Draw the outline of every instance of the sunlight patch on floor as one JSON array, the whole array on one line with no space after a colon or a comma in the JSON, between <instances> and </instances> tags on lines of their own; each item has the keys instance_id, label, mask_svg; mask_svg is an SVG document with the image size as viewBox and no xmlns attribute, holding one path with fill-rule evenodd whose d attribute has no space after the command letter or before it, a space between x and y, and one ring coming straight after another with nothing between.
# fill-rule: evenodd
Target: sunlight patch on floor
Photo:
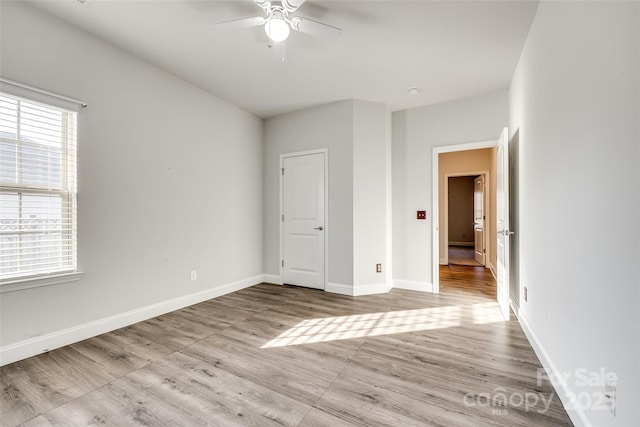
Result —
<instances>
[{"instance_id":1,"label":"sunlight patch on floor","mask_svg":"<svg viewBox=\"0 0 640 427\"><path fill-rule=\"evenodd\" d=\"M269 348L331 341L430 330L476 324L484 324L505 321L496 302L487 303L456 306L450 306L363 314L344 316L310 319L304 320L267 343L261 348Z\"/></svg>"}]
</instances>

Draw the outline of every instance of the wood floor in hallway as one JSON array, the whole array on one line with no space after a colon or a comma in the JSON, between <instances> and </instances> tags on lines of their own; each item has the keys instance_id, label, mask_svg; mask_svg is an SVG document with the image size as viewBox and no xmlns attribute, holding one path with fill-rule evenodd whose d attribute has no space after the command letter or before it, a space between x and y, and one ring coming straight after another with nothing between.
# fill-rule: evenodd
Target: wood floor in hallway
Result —
<instances>
[{"instance_id":1,"label":"wood floor in hallway","mask_svg":"<svg viewBox=\"0 0 640 427\"><path fill-rule=\"evenodd\" d=\"M479 296L484 296L495 300L497 297L497 292L496 281L489 269L479 266L474 266L451 265L439 265L440 283L440 291L447 293L456 293L471 294Z\"/></svg>"},{"instance_id":2,"label":"wood floor in hallway","mask_svg":"<svg viewBox=\"0 0 640 427\"><path fill-rule=\"evenodd\" d=\"M517 322L503 320L494 299L481 294L449 293L436 294L399 290L380 295L352 297L293 287L261 284L0 368L2 396L0 400L1 426L113 425L198 426L202 425L371 426L553 426L572 425L548 381L537 384L540 364Z\"/></svg>"},{"instance_id":3,"label":"wood floor in hallway","mask_svg":"<svg viewBox=\"0 0 640 427\"><path fill-rule=\"evenodd\" d=\"M481 266L481 263L478 263L475 259L475 251L473 247L469 247L450 245L448 248L448 264L453 265Z\"/></svg>"}]
</instances>

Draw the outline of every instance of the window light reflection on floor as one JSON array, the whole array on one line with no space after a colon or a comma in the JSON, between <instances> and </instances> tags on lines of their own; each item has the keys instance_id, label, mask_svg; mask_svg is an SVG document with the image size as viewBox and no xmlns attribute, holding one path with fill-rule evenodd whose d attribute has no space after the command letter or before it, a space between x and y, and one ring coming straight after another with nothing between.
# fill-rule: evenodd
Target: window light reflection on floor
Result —
<instances>
[{"instance_id":1,"label":"window light reflection on floor","mask_svg":"<svg viewBox=\"0 0 640 427\"><path fill-rule=\"evenodd\" d=\"M503 317L497 303L487 303L457 306L449 306L363 314L311 319L304 320L261 347L267 348L306 344L338 340L385 335L455 327L466 325L491 323L505 321Z\"/></svg>"}]
</instances>

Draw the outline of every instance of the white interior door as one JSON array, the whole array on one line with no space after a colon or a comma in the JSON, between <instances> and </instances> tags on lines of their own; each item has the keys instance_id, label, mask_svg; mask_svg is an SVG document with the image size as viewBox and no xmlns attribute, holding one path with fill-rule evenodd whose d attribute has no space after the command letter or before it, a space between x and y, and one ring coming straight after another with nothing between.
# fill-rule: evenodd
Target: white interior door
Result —
<instances>
[{"instance_id":1,"label":"white interior door","mask_svg":"<svg viewBox=\"0 0 640 427\"><path fill-rule=\"evenodd\" d=\"M498 141L496 154L497 158L496 185L496 208L497 222L496 226L497 234L497 297L499 305L506 319L509 315L509 235L514 233L509 231L509 174L508 131L506 127L502 132Z\"/></svg>"},{"instance_id":2,"label":"white interior door","mask_svg":"<svg viewBox=\"0 0 640 427\"><path fill-rule=\"evenodd\" d=\"M282 185L283 258L281 265L281 277L283 283L319 289L325 289L325 153L315 153L283 158Z\"/></svg>"},{"instance_id":3,"label":"white interior door","mask_svg":"<svg viewBox=\"0 0 640 427\"><path fill-rule=\"evenodd\" d=\"M484 203L485 181L484 175L481 175L474 179L474 204L473 202L474 210L474 255L475 261L484 266L485 262L485 208Z\"/></svg>"}]
</instances>

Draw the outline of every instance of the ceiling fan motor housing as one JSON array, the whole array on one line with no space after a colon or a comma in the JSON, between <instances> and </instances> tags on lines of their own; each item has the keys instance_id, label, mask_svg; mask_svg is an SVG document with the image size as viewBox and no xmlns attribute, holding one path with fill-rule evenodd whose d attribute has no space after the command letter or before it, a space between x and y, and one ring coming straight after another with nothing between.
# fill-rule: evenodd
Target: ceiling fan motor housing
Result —
<instances>
[{"instance_id":1,"label":"ceiling fan motor housing","mask_svg":"<svg viewBox=\"0 0 640 427\"><path fill-rule=\"evenodd\" d=\"M312 36L329 39L338 37L342 30L332 26L297 16L291 16L306 0L280 0L276 1L264 0L253 0L254 4L263 9L266 17L258 17L260 16L239 19L223 22L216 24L217 29L224 29L231 30L263 26L266 34L271 42L280 42L286 40L292 30L308 34Z\"/></svg>"},{"instance_id":2,"label":"ceiling fan motor housing","mask_svg":"<svg viewBox=\"0 0 640 427\"><path fill-rule=\"evenodd\" d=\"M271 41L280 42L288 38L290 32L289 25L287 22L287 17L286 12L281 10L278 6L273 6L264 27L266 35L268 36Z\"/></svg>"}]
</instances>

